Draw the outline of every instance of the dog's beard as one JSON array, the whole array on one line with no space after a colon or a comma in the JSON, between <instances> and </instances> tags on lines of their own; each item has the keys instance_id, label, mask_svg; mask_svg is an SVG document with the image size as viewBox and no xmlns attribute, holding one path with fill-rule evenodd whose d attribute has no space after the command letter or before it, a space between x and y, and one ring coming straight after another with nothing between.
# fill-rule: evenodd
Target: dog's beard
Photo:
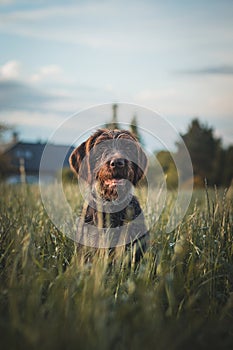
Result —
<instances>
[{"instance_id":1,"label":"dog's beard","mask_svg":"<svg viewBox=\"0 0 233 350\"><path fill-rule=\"evenodd\" d=\"M128 166L122 169L114 170L115 171L110 170L107 166L103 166L97 173L96 178L95 188L98 194L102 199L110 201L122 201L126 198L132 193L132 189L133 185L132 184L134 173L132 166Z\"/></svg>"},{"instance_id":2,"label":"dog's beard","mask_svg":"<svg viewBox=\"0 0 233 350\"><path fill-rule=\"evenodd\" d=\"M97 195L101 197L103 200L112 201L124 201L132 192L132 184L129 180L125 179L116 179L112 178L114 179L107 179L104 181L97 180L95 184L95 189L97 193Z\"/></svg>"}]
</instances>

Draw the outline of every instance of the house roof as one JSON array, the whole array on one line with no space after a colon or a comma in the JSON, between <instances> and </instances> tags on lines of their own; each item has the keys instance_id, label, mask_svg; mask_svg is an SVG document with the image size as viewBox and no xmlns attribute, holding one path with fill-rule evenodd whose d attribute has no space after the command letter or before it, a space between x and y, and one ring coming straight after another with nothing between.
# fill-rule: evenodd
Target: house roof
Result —
<instances>
[{"instance_id":1,"label":"house roof","mask_svg":"<svg viewBox=\"0 0 233 350\"><path fill-rule=\"evenodd\" d=\"M11 159L11 164L17 168L19 167L20 159L24 159L24 163L26 172L36 173L42 170L43 172L54 173L63 167L69 167L69 156L74 148L70 146L64 145L60 145L41 143L17 142L6 149L4 153L8 155ZM44 150L46 152L43 157ZM43 159L42 165L41 159Z\"/></svg>"}]
</instances>

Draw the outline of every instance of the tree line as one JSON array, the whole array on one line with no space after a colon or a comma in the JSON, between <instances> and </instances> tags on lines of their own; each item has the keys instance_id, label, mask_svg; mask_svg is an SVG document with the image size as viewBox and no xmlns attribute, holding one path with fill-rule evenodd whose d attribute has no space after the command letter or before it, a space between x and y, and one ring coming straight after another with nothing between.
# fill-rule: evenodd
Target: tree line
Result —
<instances>
[{"instance_id":1,"label":"tree line","mask_svg":"<svg viewBox=\"0 0 233 350\"><path fill-rule=\"evenodd\" d=\"M180 135L185 143L176 142L176 151L173 153L162 150L155 153L156 158L162 168L163 172L166 176L166 180L168 189L173 189L177 187L178 181L178 176L174 158L178 159L181 164L185 162L185 152L184 147L186 146L191 158L193 170L194 187L203 187L206 181L209 186L230 187L233 177L233 144L224 149L221 139L214 136L214 132L213 128L201 123L198 118L194 118L188 126L186 133ZM5 178L11 173L12 169L10 160L0 150L0 178ZM136 116L134 115L129 126L129 130L133 133L142 145L144 144L143 140L140 134ZM112 120L105 124L105 128L114 129L120 128L117 118L117 105L113 105L113 113ZM156 182L156 168L152 160L148 173L148 179ZM193 180L186 177L185 173L181 173L182 181L184 185ZM1 135L6 131L6 127L0 124L0 143L1 141Z\"/></svg>"}]
</instances>

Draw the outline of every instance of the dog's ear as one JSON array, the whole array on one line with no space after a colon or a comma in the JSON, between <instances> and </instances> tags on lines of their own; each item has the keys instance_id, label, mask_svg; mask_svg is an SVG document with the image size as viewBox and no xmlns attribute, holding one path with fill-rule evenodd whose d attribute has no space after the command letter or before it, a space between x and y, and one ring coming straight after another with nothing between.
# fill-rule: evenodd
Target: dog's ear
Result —
<instances>
[{"instance_id":1,"label":"dog's ear","mask_svg":"<svg viewBox=\"0 0 233 350\"><path fill-rule=\"evenodd\" d=\"M84 174L83 173L85 167L87 166L82 163L87 163L85 162L87 161L83 162L83 161L86 155L86 142L83 142L82 144L75 149L74 150L71 154L69 158L69 161L70 167L72 170L77 176L80 175L83 177Z\"/></svg>"},{"instance_id":2,"label":"dog's ear","mask_svg":"<svg viewBox=\"0 0 233 350\"><path fill-rule=\"evenodd\" d=\"M86 182L91 183L92 179L92 168L94 163L93 154L91 157L90 152L93 147L96 140L102 133L107 131L103 129L99 129L91 136L84 142L73 151L70 156L69 159L70 166L74 173L78 176L85 180ZM92 159L91 164L90 163L90 158Z\"/></svg>"},{"instance_id":3,"label":"dog's ear","mask_svg":"<svg viewBox=\"0 0 233 350\"><path fill-rule=\"evenodd\" d=\"M136 186L140 180L144 177L147 169L148 164L148 160L147 156L140 145L138 145L138 162L139 163L135 164L135 169L133 183Z\"/></svg>"}]
</instances>

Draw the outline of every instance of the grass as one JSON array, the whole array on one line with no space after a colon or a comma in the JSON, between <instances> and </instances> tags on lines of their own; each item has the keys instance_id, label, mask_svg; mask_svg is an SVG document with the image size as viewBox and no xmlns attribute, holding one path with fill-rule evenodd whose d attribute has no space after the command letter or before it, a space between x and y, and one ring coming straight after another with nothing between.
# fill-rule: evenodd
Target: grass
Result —
<instances>
[{"instance_id":1,"label":"grass","mask_svg":"<svg viewBox=\"0 0 233 350\"><path fill-rule=\"evenodd\" d=\"M196 191L188 213L182 222L173 232L166 234L165 230L169 205L165 209L158 222L154 224L151 230L151 246L138 266L128 266L123 257L111 265L106 254L102 251L97 251L94 255L92 263L85 263L83 254L75 244L53 226L42 205L38 186L11 186L2 184L0 202L1 223L0 234L0 341L1 349L124 349L226 349L232 348L233 342L233 240L231 203L226 199L224 193L215 191ZM67 195L72 202L73 186L68 184L66 188ZM171 192L168 202L174 200ZM148 220L153 220L153 210L151 216Z\"/></svg>"}]
</instances>

